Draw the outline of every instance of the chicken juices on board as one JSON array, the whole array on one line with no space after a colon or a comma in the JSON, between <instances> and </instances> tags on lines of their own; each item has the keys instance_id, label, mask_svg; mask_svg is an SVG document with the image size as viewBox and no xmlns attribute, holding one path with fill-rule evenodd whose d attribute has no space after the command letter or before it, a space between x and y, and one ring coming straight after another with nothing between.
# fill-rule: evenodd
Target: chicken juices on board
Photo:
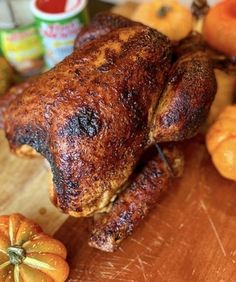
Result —
<instances>
[{"instance_id":1,"label":"chicken juices on board","mask_svg":"<svg viewBox=\"0 0 236 282\"><path fill-rule=\"evenodd\" d=\"M112 15L109 23L109 16L107 22L108 27L105 32L89 37L89 27L84 32L86 39L74 52L53 69L43 74L26 89L24 93L11 103L5 114L5 130L11 149L15 151L25 144L31 146L48 160L51 166L54 185L52 195L53 201L62 211L74 216L89 216L104 209L110 202L113 197L126 183L144 151L153 144L162 141L177 141L192 137L205 118L208 112L216 91L216 83L212 67L205 53L196 49L188 52L173 62L173 50L172 45L168 38L155 30L140 24L135 23L124 27L118 24L113 28L113 21L117 16ZM123 18L123 22L130 21Z\"/></svg>"}]
</instances>

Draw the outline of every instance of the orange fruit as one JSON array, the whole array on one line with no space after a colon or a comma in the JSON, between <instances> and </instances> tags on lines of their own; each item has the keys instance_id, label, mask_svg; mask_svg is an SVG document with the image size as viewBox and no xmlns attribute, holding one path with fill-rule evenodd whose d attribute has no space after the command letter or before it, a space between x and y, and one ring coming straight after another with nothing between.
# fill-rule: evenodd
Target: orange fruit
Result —
<instances>
[{"instance_id":1,"label":"orange fruit","mask_svg":"<svg viewBox=\"0 0 236 282\"><path fill-rule=\"evenodd\" d=\"M209 11L204 21L203 28L203 34L205 39L209 45L218 50L228 55L232 56L236 56L236 0L225 0L212 7Z\"/></svg>"}]
</instances>

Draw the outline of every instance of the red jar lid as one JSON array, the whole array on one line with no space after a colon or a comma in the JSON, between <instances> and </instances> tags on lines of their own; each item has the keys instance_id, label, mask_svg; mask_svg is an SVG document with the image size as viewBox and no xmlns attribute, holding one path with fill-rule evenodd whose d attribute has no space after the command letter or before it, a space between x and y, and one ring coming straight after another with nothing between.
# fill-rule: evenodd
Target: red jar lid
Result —
<instances>
[{"instance_id":1,"label":"red jar lid","mask_svg":"<svg viewBox=\"0 0 236 282\"><path fill-rule=\"evenodd\" d=\"M66 4L67 0L37 0L36 4L38 9L44 12L49 13L61 13L65 11Z\"/></svg>"}]
</instances>

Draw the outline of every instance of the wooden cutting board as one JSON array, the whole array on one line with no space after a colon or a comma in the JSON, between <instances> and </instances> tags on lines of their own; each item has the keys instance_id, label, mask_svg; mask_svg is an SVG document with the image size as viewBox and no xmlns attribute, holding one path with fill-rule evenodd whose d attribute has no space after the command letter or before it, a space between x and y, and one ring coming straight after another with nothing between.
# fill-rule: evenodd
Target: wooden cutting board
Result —
<instances>
[{"instance_id":1,"label":"wooden cutting board","mask_svg":"<svg viewBox=\"0 0 236 282\"><path fill-rule=\"evenodd\" d=\"M67 216L60 213L50 202L48 196L48 177L49 177L43 158L31 159L20 158L10 153L7 141L4 136L3 131L0 130L0 214L7 214L19 212L41 224L45 231L52 234L56 231L67 218Z\"/></svg>"},{"instance_id":2,"label":"wooden cutting board","mask_svg":"<svg viewBox=\"0 0 236 282\"><path fill-rule=\"evenodd\" d=\"M52 234L59 229L54 236L65 244L68 250L68 261L71 268L69 282L86 281L102 282L107 281L125 281L130 282L153 281L236 281L236 182L225 180L215 170L207 153L203 142L198 138L187 142L183 145L186 161L184 176L174 182L170 190L165 194L152 212L131 237L124 242L121 249L111 254L102 252L91 248L87 246L88 230L88 220L83 219L69 218L56 210L48 200L47 191L47 180L48 176L42 159L27 160L17 158L9 152L8 146L2 132L0 132L0 185L1 189L0 200L0 214L20 212L38 222L48 232Z\"/></svg>"}]
</instances>

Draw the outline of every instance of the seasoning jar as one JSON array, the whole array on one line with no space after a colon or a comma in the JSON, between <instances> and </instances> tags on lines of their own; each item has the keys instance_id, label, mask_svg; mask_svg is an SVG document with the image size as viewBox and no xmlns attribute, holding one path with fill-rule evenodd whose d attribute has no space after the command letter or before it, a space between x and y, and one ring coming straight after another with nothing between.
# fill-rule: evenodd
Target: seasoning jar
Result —
<instances>
[{"instance_id":1,"label":"seasoning jar","mask_svg":"<svg viewBox=\"0 0 236 282\"><path fill-rule=\"evenodd\" d=\"M40 72L44 64L43 57L43 49L41 44L39 35L36 27L34 23L34 19L30 10L29 1L27 0L10 0L6 1L0 1L0 16L1 20L0 25L0 46L1 52L6 58L13 67L21 74L27 76L37 74Z\"/></svg>"},{"instance_id":2,"label":"seasoning jar","mask_svg":"<svg viewBox=\"0 0 236 282\"><path fill-rule=\"evenodd\" d=\"M36 19L36 23L39 31L44 48L44 56L47 67L50 68L62 60L67 56L72 53L73 49L74 41L81 27L87 23L88 19L86 8L87 2L86 0L59 0L55 1L51 0L32 0L31 4L31 8L34 15Z\"/></svg>"}]
</instances>

